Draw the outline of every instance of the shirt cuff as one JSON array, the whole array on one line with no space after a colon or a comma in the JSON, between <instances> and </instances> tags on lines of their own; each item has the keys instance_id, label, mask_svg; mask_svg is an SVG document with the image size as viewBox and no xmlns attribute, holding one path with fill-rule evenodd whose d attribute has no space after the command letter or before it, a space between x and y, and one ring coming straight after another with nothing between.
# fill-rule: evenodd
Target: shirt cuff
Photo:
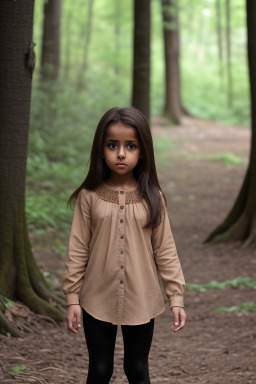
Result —
<instances>
[{"instance_id":1,"label":"shirt cuff","mask_svg":"<svg viewBox=\"0 0 256 384\"><path fill-rule=\"evenodd\" d=\"M170 308L171 308L175 306L184 308L184 299L183 295L175 295L170 297Z\"/></svg>"},{"instance_id":2,"label":"shirt cuff","mask_svg":"<svg viewBox=\"0 0 256 384\"><path fill-rule=\"evenodd\" d=\"M77 305L81 304L79 302L79 295L75 293L69 293L71 294L67 294L66 297L66 303L67 307L69 305L77 304L75 305L79 304Z\"/></svg>"}]
</instances>

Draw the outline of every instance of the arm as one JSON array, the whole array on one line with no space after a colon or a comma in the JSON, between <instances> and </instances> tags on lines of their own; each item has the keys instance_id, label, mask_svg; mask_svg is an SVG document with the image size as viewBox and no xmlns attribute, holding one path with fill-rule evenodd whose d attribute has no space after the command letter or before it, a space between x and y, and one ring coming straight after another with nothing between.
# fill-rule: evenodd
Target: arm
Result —
<instances>
[{"instance_id":1,"label":"arm","mask_svg":"<svg viewBox=\"0 0 256 384\"><path fill-rule=\"evenodd\" d=\"M165 292L169 300L169 305L172 310L175 321L175 331L183 328L185 321L184 301L185 281L178 256L177 251L169 221L167 210L165 205L161 217L161 222L152 232L152 244L153 252L157 268L162 279Z\"/></svg>"},{"instance_id":2,"label":"arm","mask_svg":"<svg viewBox=\"0 0 256 384\"><path fill-rule=\"evenodd\" d=\"M66 296L66 302L67 306L76 304L79 304L79 295L88 261L89 253L89 245L91 237L91 214L89 205L84 195L85 191L83 189L79 194L76 202L69 240L68 248L64 271L62 285L63 291Z\"/></svg>"}]
</instances>

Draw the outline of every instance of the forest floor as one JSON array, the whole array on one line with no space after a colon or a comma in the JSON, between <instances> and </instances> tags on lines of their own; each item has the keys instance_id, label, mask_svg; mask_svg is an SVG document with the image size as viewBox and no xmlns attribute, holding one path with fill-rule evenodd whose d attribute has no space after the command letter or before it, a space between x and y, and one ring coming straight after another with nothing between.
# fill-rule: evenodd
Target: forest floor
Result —
<instances>
[{"instance_id":1,"label":"forest floor","mask_svg":"<svg viewBox=\"0 0 256 384\"><path fill-rule=\"evenodd\" d=\"M246 128L226 126L207 121L192 119L186 119L181 127L168 128L164 120L156 117L153 121L153 134L158 144L162 148L157 167L162 187L167 196L169 216L176 244L187 283L205 284L214 280L220 282L241 277L256 278L256 250L243 248L239 242L208 247L201 246L204 239L226 216L233 204L241 185L247 167L250 141L250 130ZM151 384L173 383L180 384L232 383L247 384L256 383L256 313L241 312L227 313L215 313L214 308L235 306L256 300L256 291L252 288L231 289L211 290L205 292L187 291L185 299L187 318L186 326L181 332L171 333L172 316L169 309L155 320L155 331L149 359ZM59 326L39 316L29 313L24 309L23 318L19 317L19 322L27 327L24 338L17 339L0 336L0 383L82 384L86 382L88 356L82 331L77 335L68 333L64 322ZM34 247L34 251L38 264L43 271L62 270L64 262L49 250L40 251ZM123 348L121 331L119 326L115 352L115 367L111 384L127 383L122 367L123 359ZM226 165L223 161L213 160L212 155L223 154L222 159L228 158L228 153L243 159L241 164ZM60 286L60 276L51 274L53 283ZM172 148L168 150L166 143L172 143Z\"/></svg>"}]
</instances>

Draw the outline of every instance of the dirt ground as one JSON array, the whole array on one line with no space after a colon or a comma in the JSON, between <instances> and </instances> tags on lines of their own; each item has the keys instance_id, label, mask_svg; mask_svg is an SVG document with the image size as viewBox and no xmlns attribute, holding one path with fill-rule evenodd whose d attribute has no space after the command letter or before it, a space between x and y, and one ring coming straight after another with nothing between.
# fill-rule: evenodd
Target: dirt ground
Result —
<instances>
[{"instance_id":1,"label":"dirt ground","mask_svg":"<svg viewBox=\"0 0 256 384\"><path fill-rule=\"evenodd\" d=\"M206 248L201 247L201 243L211 231L224 219L232 206L239 190L247 167L250 141L250 130L246 128L225 126L210 122L191 119L186 119L181 127L168 128L163 120L157 117L154 122L153 135L159 139L168 137L176 144L167 155L167 162L158 164L158 172L162 187L167 196L169 216L176 244L187 283L208 283L213 280L222 281L233 279L239 276L256 278L256 250L242 248L240 243L224 244ZM173 383L180 384L232 383L247 384L256 383L256 313L214 313L214 307L240 305L246 302L256 301L255 288L215 290L205 292L187 292L185 298L187 317L186 328L175 334L171 332L172 317L169 309L155 320L155 331L149 359L151 384ZM82 331L77 335L68 333L63 322L59 327L49 320L26 312L19 321L27 327L24 339L17 339L0 336L0 383L85 384L88 364L88 356ZM110 384L128 383L122 369L123 358L123 349L121 331L119 326L115 352L115 370ZM37 261L42 270L63 268L63 261L50 252L34 250ZM201 157L228 152L244 158L245 163L227 166L223 162L208 160ZM20 372L13 371L14 367L22 367ZM55 276L55 284L59 285L59 281Z\"/></svg>"}]
</instances>

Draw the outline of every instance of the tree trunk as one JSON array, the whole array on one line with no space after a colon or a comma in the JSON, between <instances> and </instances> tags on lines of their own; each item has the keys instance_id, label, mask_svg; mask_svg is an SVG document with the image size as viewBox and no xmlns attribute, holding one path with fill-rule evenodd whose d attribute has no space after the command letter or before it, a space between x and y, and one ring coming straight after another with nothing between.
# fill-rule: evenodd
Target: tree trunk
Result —
<instances>
[{"instance_id":1,"label":"tree trunk","mask_svg":"<svg viewBox=\"0 0 256 384\"><path fill-rule=\"evenodd\" d=\"M70 32L72 21L72 5L71 3L69 10L68 9L67 19L65 27L65 61L64 74L64 78L67 79L69 75L69 71L71 66L70 64L71 60L71 53L70 55L71 49L71 32Z\"/></svg>"},{"instance_id":2,"label":"tree trunk","mask_svg":"<svg viewBox=\"0 0 256 384\"><path fill-rule=\"evenodd\" d=\"M119 61L120 55L120 44L121 24L121 7L120 0L115 0L115 27L114 31L115 39L115 52L114 71L115 75L117 75L118 76L120 72L120 63L119 65L120 59Z\"/></svg>"},{"instance_id":3,"label":"tree trunk","mask_svg":"<svg viewBox=\"0 0 256 384\"><path fill-rule=\"evenodd\" d=\"M180 124L182 116L181 98L180 87L180 79L179 56L179 37L178 14L177 0L162 0L163 29L164 39L165 63L165 108L164 106L165 115L169 118L176 124Z\"/></svg>"},{"instance_id":4,"label":"tree trunk","mask_svg":"<svg viewBox=\"0 0 256 384\"><path fill-rule=\"evenodd\" d=\"M89 0L88 5L87 19L85 29L85 38L84 49L83 54L84 52L84 57L82 67L82 73L84 74L86 72L88 64L88 59L89 49L91 38L92 25L93 5L93 0Z\"/></svg>"},{"instance_id":5,"label":"tree trunk","mask_svg":"<svg viewBox=\"0 0 256 384\"><path fill-rule=\"evenodd\" d=\"M150 115L150 0L134 0L134 32L133 55L133 80L132 101L132 105L143 113L149 121Z\"/></svg>"},{"instance_id":6,"label":"tree trunk","mask_svg":"<svg viewBox=\"0 0 256 384\"><path fill-rule=\"evenodd\" d=\"M255 39L256 33L256 4L255 0L247 0L247 28L248 50L249 75L250 81L252 133L251 138L251 144L249 164L242 186L234 205L224 222L215 229L207 238L203 243L211 245L222 242L237 241L242 241L244 246L244 247L249 246L255 247L256 243L256 176L255 178L256 172L256 74L255 70L256 64L256 43Z\"/></svg>"},{"instance_id":7,"label":"tree trunk","mask_svg":"<svg viewBox=\"0 0 256 384\"><path fill-rule=\"evenodd\" d=\"M84 80L88 67L88 63L89 49L91 38L92 27L93 7L93 0L89 0L88 2L87 11L87 19L85 25L85 26L82 31L81 36L85 36L82 65L77 77L77 90L81 90L84 86Z\"/></svg>"},{"instance_id":8,"label":"tree trunk","mask_svg":"<svg viewBox=\"0 0 256 384\"><path fill-rule=\"evenodd\" d=\"M226 0L226 41L227 61L227 68L228 88L228 106L231 107L232 105L232 79L231 57L231 39L230 20L230 0Z\"/></svg>"},{"instance_id":9,"label":"tree trunk","mask_svg":"<svg viewBox=\"0 0 256 384\"><path fill-rule=\"evenodd\" d=\"M52 316L56 320L61 319L62 315L60 311L50 305L47 301L50 297L57 300L50 287L41 274L32 255L25 218L25 184L27 149L31 91L31 86L33 67L30 62L33 55L32 33L34 1L29 0L25 1L0 1L1 16L0 33L0 45L1 49L0 64L0 122L1 130L0 143L1 147L0 154L0 208L1 212L0 221L0 297L4 296L13 299L18 299L35 312ZM0 313L0 331L4 333L10 333L16 336L20 336L20 332L16 330L3 315L4 308L1 300Z\"/></svg>"},{"instance_id":10,"label":"tree trunk","mask_svg":"<svg viewBox=\"0 0 256 384\"><path fill-rule=\"evenodd\" d=\"M220 0L216 0L216 23L217 41L218 50L219 68L219 73L221 79L223 76L223 56L222 37L221 16L221 7Z\"/></svg>"},{"instance_id":11,"label":"tree trunk","mask_svg":"<svg viewBox=\"0 0 256 384\"><path fill-rule=\"evenodd\" d=\"M50 0L47 2L45 2L44 9L43 39L42 46L41 71L41 80L56 80L58 76L60 61L60 24L61 4L61 0Z\"/></svg>"}]
</instances>

